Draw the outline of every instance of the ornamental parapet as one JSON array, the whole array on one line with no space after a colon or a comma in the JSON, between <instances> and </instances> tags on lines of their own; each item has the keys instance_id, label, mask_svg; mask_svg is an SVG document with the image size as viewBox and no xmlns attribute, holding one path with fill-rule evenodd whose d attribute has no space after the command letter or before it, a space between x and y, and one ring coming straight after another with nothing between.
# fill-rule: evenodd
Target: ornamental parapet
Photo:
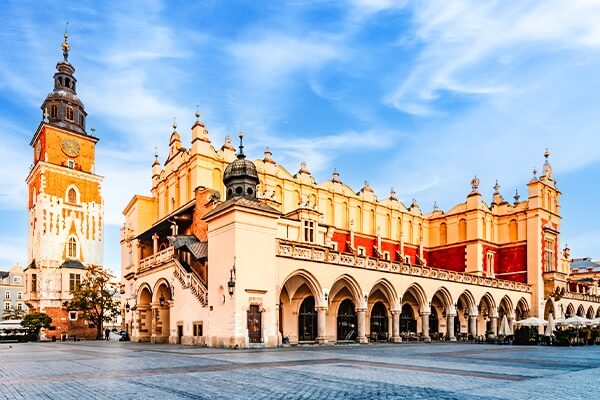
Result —
<instances>
[{"instance_id":1,"label":"ornamental parapet","mask_svg":"<svg viewBox=\"0 0 600 400\"><path fill-rule=\"evenodd\" d=\"M531 293L531 286L527 284L513 281L483 277L465 273L435 268L402 263L335 251L327 247L323 246L295 242L278 239L277 255L282 257L360 268L376 270L413 276L482 286Z\"/></svg>"},{"instance_id":2,"label":"ornamental parapet","mask_svg":"<svg viewBox=\"0 0 600 400\"><path fill-rule=\"evenodd\" d=\"M138 273L141 273L161 265L173 260L175 254L174 252L174 248L171 246L150 256L145 258L140 261L139 266Z\"/></svg>"},{"instance_id":3,"label":"ornamental parapet","mask_svg":"<svg viewBox=\"0 0 600 400\"><path fill-rule=\"evenodd\" d=\"M600 296L596 295L587 294L572 292L565 292L563 296L561 297L568 299L576 300L593 302L600 303Z\"/></svg>"}]
</instances>

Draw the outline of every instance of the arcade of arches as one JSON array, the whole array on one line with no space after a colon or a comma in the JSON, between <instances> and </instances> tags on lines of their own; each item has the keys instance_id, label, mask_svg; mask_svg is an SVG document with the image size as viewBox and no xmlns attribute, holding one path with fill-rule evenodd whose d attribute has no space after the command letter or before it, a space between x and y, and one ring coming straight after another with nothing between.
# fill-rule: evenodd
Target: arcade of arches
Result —
<instances>
[{"instance_id":1,"label":"arcade of arches","mask_svg":"<svg viewBox=\"0 0 600 400\"><path fill-rule=\"evenodd\" d=\"M281 290L279 305L279 333L285 342L296 343L357 341L364 344L369 341L436 340L451 340L481 336L492 337L497 335L500 320L505 316L510 324L529 315L529 305L523 293L495 294L476 286L447 288L443 286L439 287L432 293L425 291L423 285L412 283L402 291L384 279L380 279L365 292L352 277L342 276L335 280L329 289L324 289L314 276L305 271L298 271L287 278Z\"/></svg>"}]
</instances>

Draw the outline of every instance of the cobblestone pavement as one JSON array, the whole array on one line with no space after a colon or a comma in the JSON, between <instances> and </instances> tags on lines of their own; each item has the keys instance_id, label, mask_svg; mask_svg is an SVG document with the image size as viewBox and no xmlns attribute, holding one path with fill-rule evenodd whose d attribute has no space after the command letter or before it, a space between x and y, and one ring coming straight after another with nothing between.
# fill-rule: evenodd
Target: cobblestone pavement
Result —
<instances>
[{"instance_id":1,"label":"cobblestone pavement","mask_svg":"<svg viewBox=\"0 0 600 400\"><path fill-rule=\"evenodd\" d=\"M469 344L423 344L320 346L277 349L229 350L167 345L92 341L72 343L46 343L0 344L0 399L318 399L569 399L600 399L600 346L570 348L502 346Z\"/></svg>"}]
</instances>

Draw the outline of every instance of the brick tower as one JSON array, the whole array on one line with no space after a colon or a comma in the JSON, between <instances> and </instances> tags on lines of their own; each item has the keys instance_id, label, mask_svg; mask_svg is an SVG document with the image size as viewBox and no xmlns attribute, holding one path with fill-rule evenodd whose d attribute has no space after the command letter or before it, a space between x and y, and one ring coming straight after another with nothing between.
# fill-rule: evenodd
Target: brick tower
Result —
<instances>
[{"instance_id":1,"label":"brick tower","mask_svg":"<svg viewBox=\"0 0 600 400\"><path fill-rule=\"evenodd\" d=\"M54 87L42 104L43 118L30 144L33 148L33 165L27 178L29 193L28 205L29 225L28 266L26 270L26 284L25 299L32 312L44 312L53 318L52 326L42 331L42 338L94 337L96 330L83 319L81 313L70 312L62 305L72 297L70 293L84 277L86 268L91 265L103 265L103 202L100 191L103 178L95 174L94 168L96 137L87 134L85 127L87 114L76 90L75 70L68 60L69 48L66 32L62 48L64 58L57 64L54 76Z\"/></svg>"}]
</instances>

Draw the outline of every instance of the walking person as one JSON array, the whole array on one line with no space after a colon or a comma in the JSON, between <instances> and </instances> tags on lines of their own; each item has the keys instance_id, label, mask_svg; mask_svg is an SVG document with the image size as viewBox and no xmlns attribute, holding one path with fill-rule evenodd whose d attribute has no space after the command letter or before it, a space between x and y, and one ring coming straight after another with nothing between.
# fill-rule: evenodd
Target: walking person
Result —
<instances>
[{"instance_id":1,"label":"walking person","mask_svg":"<svg viewBox=\"0 0 600 400\"><path fill-rule=\"evenodd\" d=\"M105 340L108 341L110 340L110 331L107 327L107 330L106 328L104 332L105 334Z\"/></svg>"}]
</instances>

